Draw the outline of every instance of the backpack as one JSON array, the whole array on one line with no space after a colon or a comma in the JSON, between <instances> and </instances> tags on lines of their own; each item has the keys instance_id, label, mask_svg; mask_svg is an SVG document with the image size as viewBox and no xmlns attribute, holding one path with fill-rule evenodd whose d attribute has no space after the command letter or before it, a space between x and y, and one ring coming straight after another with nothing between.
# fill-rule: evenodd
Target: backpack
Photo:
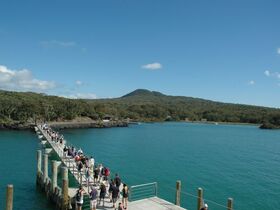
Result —
<instances>
[{"instance_id":1,"label":"backpack","mask_svg":"<svg viewBox=\"0 0 280 210\"><path fill-rule=\"evenodd\" d=\"M105 170L105 176L109 176L110 175L110 171L107 167Z\"/></svg>"}]
</instances>

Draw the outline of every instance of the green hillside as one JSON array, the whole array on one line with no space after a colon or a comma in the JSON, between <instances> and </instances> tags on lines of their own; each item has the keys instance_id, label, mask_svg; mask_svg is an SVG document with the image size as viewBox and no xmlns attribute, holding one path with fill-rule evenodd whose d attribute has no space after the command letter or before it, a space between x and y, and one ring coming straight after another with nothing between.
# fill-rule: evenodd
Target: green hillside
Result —
<instances>
[{"instance_id":1,"label":"green hillside","mask_svg":"<svg viewBox=\"0 0 280 210\"><path fill-rule=\"evenodd\" d=\"M180 121L182 120L197 121L203 120L219 122L250 123L263 124L263 128L275 128L280 126L280 109L271 108L256 106L215 102L213 101L190 97L174 96L165 95L159 92L151 91L142 89L138 89L130 93L119 98L109 99L84 100L78 99L70 99L54 96L43 95L45 94L0 91L0 123L1 127L13 124L27 124L32 123L36 120L56 121L71 120L77 117L88 117L95 120L101 119L105 116L108 115L115 119L121 120L129 118L136 121L162 121L169 120Z\"/></svg>"}]
</instances>

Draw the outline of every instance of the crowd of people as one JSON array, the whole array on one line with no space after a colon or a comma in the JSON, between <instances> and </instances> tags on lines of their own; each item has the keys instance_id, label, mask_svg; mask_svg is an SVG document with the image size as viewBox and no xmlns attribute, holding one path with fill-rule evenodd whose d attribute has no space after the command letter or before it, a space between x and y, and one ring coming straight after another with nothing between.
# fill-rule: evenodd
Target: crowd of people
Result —
<instances>
[{"instance_id":1,"label":"crowd of people","mask_svg":"<svg viewBox=\"0 0 280 210\"><path fill-rule=\"evenodd\" d=\"M112 206L113 209L122 210L127 209L128 205L128 198L129 190L127 185L122 182L120 177L117 173L109 182L110 172L110 168L106 167L101 164L95 165L95 159L91 156L89 157L84 154L81 148L78 149L73 146L68 146L65 144L64 137L57 132L52 129L45 123L42 127L53 141L60 144L63 148L63 156L74 160L77 169L80 174L85 174L87 181L88 186L90 182L90 178L93 182L93 185L91 185L91 191L89 192L90 204L90 210L96 210L97 205L104 206L105 202L105 198L108 198ZM81 210L84 202L84 193L86 193L83 188L81 184L75 195L76 209ZM121 202L117 202L121 199L122 196Z\"/></svg>"}]
</instances>

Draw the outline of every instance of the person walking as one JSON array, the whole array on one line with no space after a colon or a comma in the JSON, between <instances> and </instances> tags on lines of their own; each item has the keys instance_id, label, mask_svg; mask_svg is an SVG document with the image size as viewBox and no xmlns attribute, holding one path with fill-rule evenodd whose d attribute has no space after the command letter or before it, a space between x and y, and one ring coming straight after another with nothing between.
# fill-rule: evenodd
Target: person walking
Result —
<instances>
[{"instance_id":1,"label":"person walking","mask_svg":"<svg viewBox=\"0 0 280 210\"><path fill-rule=\"evenodd\" d=\"M128 208L128 202L129 190L127 185L125 184L123 184L122 197L123 195L122 199L122 203L125 210L126 209Z\"/></svg>"},{"instance_id":2,"label":"person walking","mask_svg":"<svg viewBox=\"0 0 280 210\"><path fill-rule=\"evenodd\" d=\"M112 196L113 208L115 208L115 205L118 199L119 195L119 189L120 188L116 187L115 183L112 187Z\"/></svg>"},{"instance_id":3,"label":"person walking","mask_svg":"<svg viewBox=\"0 0 280 210\"><path fill-rule=\"evenodd\" d=\"M118 210L124 210L122 203L119 203L118 208Z\"/></svg>"},{"instance_id":4,"label":"person walking","mask_svg":"<svg viewBox=\"0 0 280 210\"><path fill-rule=\"evenodd\" d=\"M82 187L81 185L77 191L75 198L76 202L76 209L78 210L82 210L83 201L83 197L84 191Z\"/></svg>"},{"instance_id":5,"label":"person walking","mask_svg":"<svg viewBox=\"0 0 280 210\"><path fill-rule=\"evenodd\" d=\"M114 181L115 183L117 188L119 188L121 184L121 180L118 174L116 172Z\"/></svg>"},{"instance_id":6,"label":"person walking","mask_svg":"<svg viewBox=\"0 0 280 210\"><path fill-rule=\"evenodd\" d=\"M98 193L96 188L94 187L91 188L90 197L90 209L92 210L96 210L97 204L97 193Z\"/></svg>"},{"instance_id":7,"label":"person walking","mask_svg":"<svg viewBox=\"0 0 280 210\"><path fill-rule=\"evenodd\" d=\"M101 183L100 188L100 194L99 199L100 197L99 202L99 206L101 204L101 200L103 200L103 207L104 205L104 201L106 193L106 187L104 183Z\"/></svg>"}]
</instances>

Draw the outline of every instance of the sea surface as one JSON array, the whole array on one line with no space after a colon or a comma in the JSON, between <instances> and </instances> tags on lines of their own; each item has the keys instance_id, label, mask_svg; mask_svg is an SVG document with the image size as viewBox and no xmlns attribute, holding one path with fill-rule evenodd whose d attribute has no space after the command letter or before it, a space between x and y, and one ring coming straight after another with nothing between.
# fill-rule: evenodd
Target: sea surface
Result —
<instances>
[{"instance_id":1,"label":"sea surface","mask_svg":"<svg viewBox=\"0 0 280 210\"><path fill-rule=\"evenodd\" d=\"M195 210L197 201L197 187L203 188L205 201L208 205L210 210L226 209L227 198L231 196L234 200L234 210L248 209L261 210L271 209L280 210L280 130L262 130L255 126L243 125L223 125L180 123L144 123L139 125L132 125L127 128L61 130L68 142L83 149L86 154L94 156L95 160L110 168L113 173L118 172L124 181L131 186L152 182L158 182L159 196L172 202L175 198L175 186L177 179L182 181L182 192L181 199L182 205L190 210ZM4 209L5 191L7 183L13 183L15 188L14 209L32 210L53 209L40 192L36 190L35 182L36 174L36 150L39 146L39 141L34 133L26 131L0 131L0 153L1 157L0 178L0 209Z\"/></svg>"}]
</instances>

